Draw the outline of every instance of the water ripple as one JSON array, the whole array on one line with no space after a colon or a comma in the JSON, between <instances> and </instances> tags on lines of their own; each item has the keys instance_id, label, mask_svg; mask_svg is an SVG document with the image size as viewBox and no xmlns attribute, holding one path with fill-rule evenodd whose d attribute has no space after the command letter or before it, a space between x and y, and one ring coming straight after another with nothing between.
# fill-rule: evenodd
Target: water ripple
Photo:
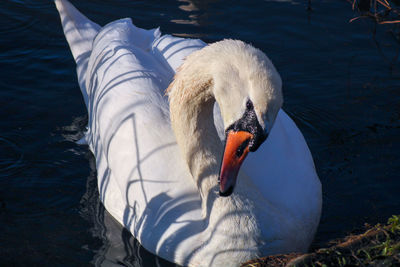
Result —
<instances>
[{"instance_id":1,"label":"water ripple","mask_svg":"<svg viewBox=\"0 0 400 267\"><path fill-rule=\"evenodd\" d=\"M23 153L19 146L10 140L6 139L7 138L0 137L0 177L6 177L11 175L19 171L20 171L21 168L23 164Z\"/></svg>"},{"instance_id":2,"label":"water ripple","mask_svg":"<svg viewBox=\"0 0 400 267\"><path fill-rule=\"evenodd\" d=\"M13 22L14 23L8 23L0 24L0 34L10 34L10 33L26 31L34 26L38 21L38 19L25 18L27 19L25 20L19 20L21 19L20 17L17 21L14 17L7 18L7 15L5 19L7 19ZM0 15L4 17L4 13Z\"/></svg>"}]
</instances>

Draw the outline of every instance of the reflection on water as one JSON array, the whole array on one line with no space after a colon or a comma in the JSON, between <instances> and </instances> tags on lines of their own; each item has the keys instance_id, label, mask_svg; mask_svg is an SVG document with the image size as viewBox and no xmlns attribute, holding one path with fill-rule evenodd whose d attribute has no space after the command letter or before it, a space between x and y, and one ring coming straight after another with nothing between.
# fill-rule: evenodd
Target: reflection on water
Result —
<instances>
[{"instance_id":1,"label":"reflection on water","mask_svg":"<svg viewBox=\"0 0 400 267\"><path fill-rule=\"evenodd\" d=\"M199 9L193 2L194 1L186 0L179 0L179 2L182 2L187 4L185 5L181 5L180 4L179 9L183 10L187 12L196 11L200 10Z\"/></svg>"},{"instance_id":2,"label":"reflection on water","mask_svg":"<svg viewBox=\"0 0 400 267\"><path fill-rule=\"evenodd\" d=\"M197 22L198 16L198 14L191 14L189 15L188 16L189 20L176 19L172 19L171 21L172 23L181 24L190 24L198 26L200 25L198 21ZM179 8L180 9L187 12L192 13L198 11L200 11L199 10L192 1L188 0L180 0L180 2L183 2L187 4L185 5L180 5Z\"/></svg>"},{"instance_id":3,"label":"reflection on water","mask_svg":"<svg viewBox=\"0 0 400 267\"><path fill-rule=\"evenodd\" d=\"M61 132L62 137L66 140L72 142L85 144L87 142L85 141L84 140L84 133L82 129L86 130L88 122L88 115L86 114L83 116L77 117L73 119L71 125L66 126L62 127Z\"/></svg>"},{"instance_id":4,"label":"reflection on water","mask_svg":"<svg viewBox=\"0 0 400 267\"><path fill-rule=\"evenodd\" d=\"M209 20L209 12L216 12L209 6L215 3L219 2L219 0L196 1L192 0L179 0L177 1L183 3L177 7L186 13L182 14L184 15L179 14L179 18L174 18L169 21L175 24L192 25L197 27L204 26L208 26L214 22ZM176 36L188 38L201 38L204 36L200 34L188 33L172 33Z\"/></svg>"},{"instance_id":5,"label":"reflection on water","mask_svg":"<svg viewBox=\"0 0 400 267\"><path fill-rule=\"evenodd\" d=\"M398 58L399 45L387 25L377 27L375 38L371 34L375 28L367 20L347 21L355 15L347 1L312 1L313 12L307 12L307 1L264 1L260 0L216 1L187 0L145 1L116 0L107 2L98 0L82 1L71 1L90 18L102 25L121 17L131 17L139 27L152 28L159 25L163 33L173 33L178 36L200 38L208 42L229 38L241 39L252 44L267 53L280 73L283 81L285 100L284 108L296 122L307 140L323 185L324 203L321 221L314 246L324 245L329 239L342 236L367 222L371 224L386 220L391 214L400 213L400 182L399 178L400 166L400 76ZM86 146L80 146L75 143L83 136L87 121L86 111L76 78L75 65L63 35L58 15L52 1L44 0L4 0L0 8L0 66L0 188L0 266L58 265L81 266L89 263L97 265L165 266L165 262L147 252L107 214L99 201L94 160Z\"/></svg>"}]
</instances>

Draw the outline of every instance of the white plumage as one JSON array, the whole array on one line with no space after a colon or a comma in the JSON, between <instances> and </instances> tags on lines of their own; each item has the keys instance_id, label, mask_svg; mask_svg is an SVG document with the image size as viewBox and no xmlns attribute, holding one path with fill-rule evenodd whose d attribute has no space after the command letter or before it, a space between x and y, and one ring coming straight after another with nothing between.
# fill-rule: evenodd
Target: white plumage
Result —
<instances>
[{"instance_id":1,"label":"white plumage","mask_svg":"<svg viewBox=\"0 0 400 267\"><path fill-rule=\"evenodd\" d=\"M96 159L100 197L109 213L134 235L146 249L168 260L182 265L199 266L237 266L246 260L272 254L306 250L313 239L319 220L321 208L321 186L307 145L298 128L280 107L280 78L272 64L263 53L239 41L227 40L208 46L200 40L186 39L161 34L158 29L146 30L135 27L129 19L118 20L102 27L90 21L65 0L56 0L65 35L77 65L78 80L89 113L89 122L86 140ZM256 152L249 154L240 171L235 192L228 198L219 197L216 190L223 145L224 129L241 116L244 109L243 103L247 96L252 99L258 120L271 134ZM175 82L170 86L169 99L164 93L180 66ZM212 117L213 100L209 103L209 96L215 97L219 105L214 108L214 121ZM222 49L229 52L224 59ZM239 64L239 71L233 75Z\"/></svg>"}]
</instances>

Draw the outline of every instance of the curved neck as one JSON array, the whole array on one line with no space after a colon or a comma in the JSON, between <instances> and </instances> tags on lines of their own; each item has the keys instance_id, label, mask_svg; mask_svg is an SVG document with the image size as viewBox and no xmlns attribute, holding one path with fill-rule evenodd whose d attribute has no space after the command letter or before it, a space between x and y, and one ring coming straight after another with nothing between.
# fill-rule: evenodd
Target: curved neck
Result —
<instances>
[{"instance_id":1,"label":"curved neck","mask_svg":"<svg viewBox=\"0 0 400 267\"><path fill-rule=\"evenodd\" d=\"M194 97L185 97L185 87L174 87L170 93L170 103L171 121L181 153L185 159L201 196L202 204L202 214L208 226L200 236L209 244L198 257L209 257L206 255L213 255L215 248L223 244L228 251L244 250L249 260L258 254L258 245L261 232L257 224L254 202L249 199L258 194L253 186L245 184L245 177L240 177L235 192L229 197L219 197L218 175L224 148L218 136L213 119L213 108L215 101L212 95L212 81L204 81L191 88ZM181 83L180 86L189 86L193 84L180 80L177 76L174 83ZM232 242L232 231L236 232L235 242ZM250 189L254 191L249 193Z\"/></svg>"},{"instance_id":2,"label":"curved neck","mask_svg":"<svg viewBox=\"0 0 400 267\"><path fill-rule=\"evenodd\" d=\"M251 209L251 205L242 205L238 202L249 201L254 197L258 196L258 191L251 182L250 179L244 179L247 177L238 177L238 181L233 196L226 198L221 198L218 194L219 189L218 178L224 147L219 137L214 124L213 115L213 109L215 101L213 93L214 82L213 75L209 73L209 65L213 63L213 59L207 61L203 59L210 59L200 53L193 53L180 68L168 90L170 106L171 122L182 157L186 160L187 165L198 188L202 199L202 208L204 217L209 215L211 220L217 219L219 212L220 204L225 211L234 210L242 206L242 210ZM215 208L216 216L212 216L211 210Z\"/></svg>"},{"instance_id":3,"label":"curved neck","mask_svg":"<svg viewBox=\"0 0 400 267\"><path fill-rule=\"evenodd\" d=\"M171 84L169 93L171 120L172 125L182 156L185 159L203 200L203 212L211 194L216 194L218 191L218 174L223 152L223 147L214 124L213 117L213 108L215 100L212 94L212 77L204 74L202 78L195 75L196 79L190 79L187 72L192 72L198 74L199 72L193 69L185 69L176 75L174 82Z\"/></svg>"}]
</instances>

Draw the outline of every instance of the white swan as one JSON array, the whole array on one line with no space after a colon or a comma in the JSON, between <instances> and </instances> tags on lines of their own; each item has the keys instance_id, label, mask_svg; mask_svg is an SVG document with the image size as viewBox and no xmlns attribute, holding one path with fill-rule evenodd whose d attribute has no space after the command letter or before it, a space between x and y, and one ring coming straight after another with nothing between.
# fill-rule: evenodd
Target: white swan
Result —
<instances>
[{"instance_id":1,"label":"white swan","mask_svg":"<svg viewBox=\"0 0 400 267\"><path fill-rule=\"evenodd\" d=\"M302 135L291 119L282 111L281 79L271 62L261 51L239 41L227 40L208 45L199 40L184 39L160 34L158 29L148 31L135 27L129 19L122 19L101 27L90 21L65 0L56 0L65 35L77 65L78 80L89 114L89 123L86 139L96 159L100 197L108 212L134 235L145 248L163 258L182 265L197 266L234 266L256 257L295 251L306 251L313 238L319 221L321 208L321 187L311 155ZM214 101L218 103L213 120ZM227 137L225 149L221 138ZM168 97L163 94L169 84ZM240 172L239 167L248 153Z\"/></svg>"}]
</instances>

